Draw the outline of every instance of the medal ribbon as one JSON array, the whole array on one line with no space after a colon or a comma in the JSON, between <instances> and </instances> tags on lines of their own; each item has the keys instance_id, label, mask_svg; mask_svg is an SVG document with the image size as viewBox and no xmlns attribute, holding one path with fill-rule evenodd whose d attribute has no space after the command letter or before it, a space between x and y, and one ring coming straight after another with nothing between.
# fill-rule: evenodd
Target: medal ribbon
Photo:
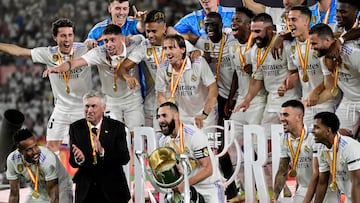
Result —
<instances>
[{"instance_id":1,"label":"medal ribbon","mask_svg":"<svg viewBox=\"0 0 360 203\"><path fill-rule=\"evenodd\" d=\"M216 81L220 80L219 79L220 73L220 68L222 56L225 42L225 36L223 33L220 45L220 49L217 61L216 68ZM212 51L213 51L214 54L214 46Z\"/></svg>"},{"instance_id":2,"label":"medal ribbon","mask_svg":"<svg viewBox=\"0 0 360 203\"><path fill-rule=\"evenodd\" d=\"M152 46L152 52L156 66L158 69L161 61L162 62L163 62L165 57L165 53L163 49L161 53L161 59L160 63L156 53L154 46Z\"/></svg>"},{"instance_id":3,"label":"medal ribbon","mask_svg":"<svg viewBox=\"0 0 360 203\"><path fill-rule=\"evenodd\" d=\"M121 56L120 58L119 56L118 61L115 72L114 71L114 76L113 83L115 87L116 85L117 77L118 77L117 73L121 65L122 61Z\"/></svg>"},{"instance_id":4,"label":"medal ribbon","mask_svg":"<svg viewBox=\"0 0 360 203\"><path fill-rule=\"evenodd\" d=\"M256 72L257 73L259 69L264 62L271 48L271 46L275 38L275 34L272 38L272 39L266 48L264 53L262 57L260 56L261 54L261 49L257 48L257 68L255 72L253 74L254 76Z\"/></svg>"},{"instance_id":5,"label":"medal ribbon","mask_svg":"<svg viewBox=\"0 0 360 203\"><path fill-rule=\"evenodd\" d=\"M326 24L328 24L329 14L330 14L330 10L331 4L329 8L328 8L326 13L324 19L323 23ZM320 3L318 3L318 14L320 18L320 12L319 8L320 4L319 6Z\"/></svg>"},{"instance_id":6,"label":"medal ribbon","mask_svg":"<svg viewBox=\"0 0 360 203\"><path fill-rule=\"evenodd\" d=\"M247 41L247 45L244 51L241 50L241 47L239 43L238 47L239 53L239 58L242 65L241 71L244 72L244 68L246 64L246 59L245 55L246 51L248 51L251 46L252 42L252 32L249 36L249 37Z\"/></svg>"},{"instance_id":7,"label":"medal ribbon","mask_svg":"<svg viewBox=\"0 0 360 203\"><path fill-rule=\"evenodd\" d=\"M172 68L171 80L170 89L171 94L170 98L173 99L175 95L176 90L180 79L182 75L184 68L186 64L186 59L187 58L183 59L183 62L180 68L180 70L177 78L174 85L174 68Z\"/></svg>"},{"instance_id":8,"label":"medal ribbon","mask_svg":"<svg viewBox=\"0 0 360 203\"><path fill-rule=\"evenodd\" d=\"M185 153L184 152L184 135L183 124L181 121L179 129L180 141L180 148L172 139L171 141L173 145L176 149L176 151L180 153L181 154Z\"/></svg>"},{"instance_id":9,"label":"medal ribbon","mask_svg":"<svg viewBox=\"0 0 360 203\"><path fill-rule=\"evenodd\" d=\"M70 70L66 72L64 72L62 73L64 81L65 81L66 89L70 88L69 87L69 81L71 73L71 70ZM61 54L59 49L58 48L58 52L59 64L61 65L63 63ZM70 56L70 61L74 60L73 59L73 56L74 52L73 47L70 53L73 53Z\"/></svg>"},{"instance_id":10,"label":"medal ribbon","mask_svg":"<svg viewBox=\"0 0 360 203\"><path fill-rule=\"evenodd\" d=\"M337 88L338 84L337 85L338 81L338 74L339 70L338 66L336 66L334 72L333 71L334 79L334 88Z\"/></svg>"},{"instance_id":11,"label":"medal ribbon","mask_svg":"<svg viewBox=\"0 0 360 203\"><path fill-rule=\"evenodd\" d=\"M292 169L296 170L298 160L299 156L302 143L305 136L305 130L306 129L302 128L300 139L296 150L296 154L294 154L294 151L292 146L292 142L290 137L289 135L288 142L289 148L292 158L293 162L292 160Z\"/></svg>"},{"instance_id":12,"label":"medal ribbon","mask_svg":"<svg viewBox=\"0 0 360 203\"><path fill-rule=\"evenodd\" d=\"M89 131L90 139L92 148L93 162L94 165L97 164L97 160L96 153L95 144L92 134L91 126L90 122L87 122L88 127ZM97 136L96 134L97 139L99 139L100 133L100 129L101 128L97 129Z\"/></svg>"},{"instance_id":13,"label":"medal ribbon","mask_svg":"<svg viewBox=\"0 0 360 203\"><path fill-rule=\"evenodd\" d=\"M331 173L331 180L334 185L336 182L336 170L337 156L338 144L339 138L337 133L334 138L333 151L333 158L331 168L330 167Z\"/></svg>"},{"instance_id":14,"label":"medal ribbon","mask_svg":"<svg viewBox=\"0 0 360 203\"><path fill-rule=\"evenodd\" d=\"M34 178L34 175L31 170L29 166L26 166L26 169L29 176L31 180L34 184L34 191L36 192L38 191L38 187L39 171L39 166L40 165L36 164L36 173Z\"/></svg>"},{"instance_id":15,"label":"medal ribbon","mask_svg":"<svg viewBox=\"0 0 360 203\"><path fill-rule=\"evenodd\" d=\"M308 59L310 44L310 40L307 40L306 46L305 57L304 59L301 52L299 41L298 43L297 41L296 48L297 46L297 50L299 57L301 65L304 75L307 74L307 69Z\"/></svg>"}]
</instances>

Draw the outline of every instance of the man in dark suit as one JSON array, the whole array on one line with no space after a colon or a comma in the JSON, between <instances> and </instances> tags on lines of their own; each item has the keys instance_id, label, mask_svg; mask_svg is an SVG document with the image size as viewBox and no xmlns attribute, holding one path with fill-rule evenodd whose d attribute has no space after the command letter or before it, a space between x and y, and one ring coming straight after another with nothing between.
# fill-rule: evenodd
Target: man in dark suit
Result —
<instances>
[{"instance_id":1,"label":"man in dark suit","mask_svg":"<svg viewBox=\"0 0 360 203\"><path fill-rule=\"evenodd\" d=\"M84 105L85 119L78 120L70 125L70 150L71 152L69 161L72 167L79 168L74 177L74 182L76 183L75 198L76 203L94 202L109 203L127 203L130 198L130 194L125 175L122 166L128 163L130 158L126 140L125 125L119 121L104 117L103 114L106 107L105 97L103 93L96 91L91 91L83 96L83 101Z\"/></svg>"}]
</instances>

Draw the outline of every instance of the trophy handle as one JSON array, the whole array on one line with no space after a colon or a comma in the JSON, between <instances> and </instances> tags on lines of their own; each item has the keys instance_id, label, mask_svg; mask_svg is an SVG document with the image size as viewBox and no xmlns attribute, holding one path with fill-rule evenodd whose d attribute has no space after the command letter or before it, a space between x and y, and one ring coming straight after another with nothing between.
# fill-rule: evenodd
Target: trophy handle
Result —
<instances>
[{"instance_id":1,"label":"trophy handle","mask_svg":"<svg viewBox=\"0 0 360 203\"><path fill-rule=\"evenodd\" d=\"M146 180L146 176L148 176L150 182L156 191L158 191L162 193L168 193L168 191L163 189L164 188L160 188L155 181L154 177L153 177L152 173L149 173L148 170L152 170L150 168L146 167L144 159L148 156L147 155L145 152L141 151L136 151L135 154L140 163L142 170L142 177L145 181Z\"/></svg>"}]
</instances>

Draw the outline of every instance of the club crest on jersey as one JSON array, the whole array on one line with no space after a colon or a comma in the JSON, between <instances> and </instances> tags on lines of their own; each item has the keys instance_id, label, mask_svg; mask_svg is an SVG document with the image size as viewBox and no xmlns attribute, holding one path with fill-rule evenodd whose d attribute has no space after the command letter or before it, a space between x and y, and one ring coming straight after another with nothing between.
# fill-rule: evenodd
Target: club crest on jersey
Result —
<instances>
[{"instance_id":1,"label":"club crest on jersey","mask_svg":"<svg viewBox=\"0 0 360 203\"><path fill-rule=\"evenodd\" d=\"M191 79L191 81L195 82L197 80L197 76L194 74L192 74Z\"/></svg>"},{"instance_id":2,"label":"club crest on jersey","mask_svg":"<svg viewBox=\"0 0 360 203\"><path fill-rule=\"evenodd\" d=\"M312 57L314 58L312 59L317 59L318 57L318 55L316 51L313 51Z\"/></svg>"},{"instance_id":3,"label":"club crest on jersey","mask_svg":"<svg viewBox=\"0 0 360 203\"><path fill-rule=\"evenodd\" d=\"M17 166L17 170L20 172L22 172L24 168L23 169L23 164L18 164Z\"/></svg>"},{"instance_id":4,"label":"club crest on jersey","mask_svg":"<svg viewBox=\"0 0 360 203\"><path fill-rule=\"evenodd\" d=\"M310 153L310 149L308 145L305 145L304 147L304 151L308 153Z\"/></svg>"},{"instance_id":5,"label":"club crest on jersey","mask_svg":"<svg viewBox=\"0 0 360 203\"><path fill-rule=\"evenodd\" d=\"M204 45L204 49L205 51L209 51L210 49L210 43L205 42Z\"/></svg>"},{"instance_id":6,"label":"club crest on jersey","mask_svg":"<svg viewBox=\"0 0 360 203\"><path fill-rule=\"evenodd\" d=\"M237 48L236 44L235 46L234 44L232 47L232 53L235 53Z\"/></svg>"},{"instance_id":7,"label":"club crest on jersey","mask_svg":"<svg viewBox=\"0 0 360 203\"><path fill-rule=\"evenodd\" d=\"M312 23L314 23L315 25L316 21L316 16L313 15L312 18Z\"/></svg>"},{"instance_id":8,"label":"club crest on jersey","mask_svg":"<svg viewBox=\"0 0 360 203\"><path fill-rule=\"evenodd\" d=\"M152 52L152 49L151 48L147 48L147 52L146 50L147 56L151 56Z\"/></svg>"},{"instance_id":9,"label":"club crest on jersey","mask_svg":"<svg viewBox=\"0 0 360 203\"><path fill-rule=\"evenodd\" d=\"M295 54L295 45L291 45L291 50L292 54Z\"/></svg>"},{"instance_id":10,"label":"club crest on jersey","mask_svg":"<svg viewBox=\"0 0 360 203\"><path fill-rule=\"evenodd\" d=\"M204 20L200 20L198 21L199 27L204 27Z\"/></svg>"},{"instance_id":11,"label":"club crest on jersey","mask_svg":"<svg viewBox=\"0 0 360 203\"><path fill-rule=\"evenodd\" d=\"M55 56L55 53L52 57L52 59L55 63L56 62L59 60L59 56L56 54Z\"/></svg>"}]
</instances>

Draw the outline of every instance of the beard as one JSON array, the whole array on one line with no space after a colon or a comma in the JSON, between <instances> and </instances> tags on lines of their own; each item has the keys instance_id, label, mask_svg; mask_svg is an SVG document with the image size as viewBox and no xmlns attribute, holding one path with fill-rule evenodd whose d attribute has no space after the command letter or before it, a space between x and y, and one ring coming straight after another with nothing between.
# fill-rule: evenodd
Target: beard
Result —
<instances>
[{"instance_id":1,"label":"beard","mask_svg":"<svg viewBox=\"0 0 360 203\"><path fill-rule=\"evenodd\" d=\"M163 134L167 136L172 134L175 128L175 121L173 118L170 123L164 122L166 123L160 123L160 127Z\"/></svg>"},{"instance_id":2,"label":"beard","mask_svg":"<svg viewBox=\"0 0 360 203\"><path fill-rule=\"evenodd\" d=\"M319 48L321 49L317 49L317 56L320 57L324 56L327 54L328 50L326 49Z\"/></svg>"},{"instance_id":3,"label":"beard","mask_svg":"<svg viewBox=\"0 0 360 203\"><path fill-rule=\"evenodd\" d=\"M254 39L256 44L258 48L262 48L266 47L267 43L268 45L269 38L266 34L263 38L259 37L258 37ZM262 41L258 42L256 41L260 39L260 40Z\"/></svg>"}]
</instances>

